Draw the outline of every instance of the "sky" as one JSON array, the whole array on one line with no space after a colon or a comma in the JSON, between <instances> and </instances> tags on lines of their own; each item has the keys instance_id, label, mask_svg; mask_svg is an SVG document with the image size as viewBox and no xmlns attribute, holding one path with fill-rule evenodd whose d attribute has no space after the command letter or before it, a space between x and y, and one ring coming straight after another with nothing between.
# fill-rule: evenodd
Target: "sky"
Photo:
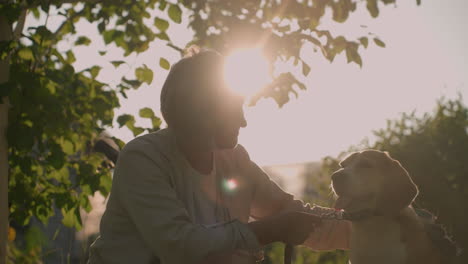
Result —
<instances>
[{"instance_id":1,"label":"sky","mask_svg":"<svg viewBox=\"0 0 468 264\"><path fill-rule=\"evenodd\" d=\"M335 156L340 152L348 149L350 145L357 144L366 137L372 142L374 140L372 130L386 127L386 119L398 118L402 113L416 110L418 114L430 111L435 107L436 100L442 96L453 97L459 92L465 95L465 103L468 89L468 32L468 17L464 15L468 9L468 3L464 1L426 1L419 7L412 1L400 1L398 7L382 8L380 16L372 21L367 14L357 14L350 23L357 24L367 21L367 30L371 31L385 41L387 47L383 49L374 45L361 53L363 60L362 70L356 64L347 64L344 54L331 64L327 62L318 54L311 54L310 61L315 64L306 83L309 90L300 94L298 99L290 102L281 109L276 109L272 102L264 101L254 108L247 110L249 126L241 132L241 140L256 162L267 164L292 163L319 159L327 155ZM349 23L335 29L347 33L353 32Z\"/></svg>"},{"instance_id":2,"label":"sky","mask_svg":"<svg viewBox=\"0 0 468 264\"><path fill-rule=\"evenodd\" d=\"M315 53L308 47L302 48L301 55L311 66L311 72L305 81L307 88L282 108L278 108L272 99L262 100L255 106L245 108L248 126L241 130L239 141L249 152L252 159L261 165L285 164L319 160L328 155L334 156L367 138L374 141L372 131L386 126L386 120L398 118L401 113L415 111L420 114L430 111L435 107L436 100L442 96L453 98L459 93L463 95L466 103L468 88L468 19L468 2L464 0L443 1L431 0L422 1L422 6L417 6L415 1L399 1L397 5L381 7L379 16L373 20L364 8L351 15L345 24L323 22L335 32L352 38L372 32L387 44L384 49L370 43L368 50L360 50L364 67L346 63L345 53L338 56L332 64L326 61L321 54ZM153 43L148 52L123 58L123 52L111 45L106 47L99 38L95 25L80 21L77 27L78 32L84 32L93 39L93 45L74 48L77 61L74 66L78 70L97 64L103 67L98 77L101 81L116 84L122 75L132 74L135 68L145 63L155 72L153 84L128 93L128 99L121 98L121 108L116 110L116 116L127 112L137 116L139 108L150 107L159 115L159 92L168 72L159 67L159 57L163 56L172 63L180 59L180 55L160 42ZM182 47L191 40L192 33L183 22L179 25L171 24L168 34L176 45ZM109 132L127 142L134 137L127 128L119 129L115 126ZM121 59L129 62L115 69L108 61ZM49 20L50 28L59 23L52 16ZM74 43L71 39L61 44L64 48ZM108 53L102 58L96 53L105 49ZM145 120L137 119L137 125L149 125Z\"/></svg>"}]
</instances>

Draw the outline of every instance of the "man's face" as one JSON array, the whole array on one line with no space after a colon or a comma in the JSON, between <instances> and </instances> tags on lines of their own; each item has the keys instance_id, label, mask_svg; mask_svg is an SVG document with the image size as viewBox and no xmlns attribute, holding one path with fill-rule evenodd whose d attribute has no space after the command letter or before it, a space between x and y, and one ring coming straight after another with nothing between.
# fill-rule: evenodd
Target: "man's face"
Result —
<instances>
[{"instance_id":1,"label":"man's face","mask_svg":"<svg viewBox=\"0 0 468 264\"><path fill-rule=\"evenodd\" d=\"M244 116L243 107L244 100L240 95L230 95L225 97L221 100L216 108L216 113L213 113L215 117L215 134L214 134L216 146L219 148L233 148L238 144L238 139L239 131L241 127L246 127L247 123Z\"/></svg>"}]
</instances>

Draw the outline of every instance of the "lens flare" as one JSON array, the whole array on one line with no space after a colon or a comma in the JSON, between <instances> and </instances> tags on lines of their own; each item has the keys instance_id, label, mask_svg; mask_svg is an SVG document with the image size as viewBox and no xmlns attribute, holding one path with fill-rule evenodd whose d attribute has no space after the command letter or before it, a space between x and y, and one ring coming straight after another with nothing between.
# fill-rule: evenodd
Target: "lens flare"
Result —
<instances>
[{"instance_id":1,"label":"lens flare","mask_svg":"<svg viewBox=\"0 0 468 264\"><path fill-rule=\"evenodd\" d=\"M232 191L236 189L238 185L236 181L233 179L228 179L230 180L226 180L224 185L225 187L228 191Z\"/></svg>"},{"instance_id":2,"label":"lens flare","mask_svg":"<svg viewBox=\"0 0 468 264\"><path fill-rule=\"evenodd\" d=\"M245 49L237 50L230 54L226 59L224 71L225 82L231 89L240 94L246 96L252 95L271 81L268 71L268 60L263 56L260 48L252 48L250 49Z\"/></svg>"}]
</instances>

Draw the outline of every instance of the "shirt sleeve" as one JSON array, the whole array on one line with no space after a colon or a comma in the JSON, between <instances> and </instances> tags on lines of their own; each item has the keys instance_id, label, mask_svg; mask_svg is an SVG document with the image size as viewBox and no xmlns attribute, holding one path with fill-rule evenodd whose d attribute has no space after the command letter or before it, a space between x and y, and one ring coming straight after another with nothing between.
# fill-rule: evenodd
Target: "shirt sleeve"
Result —
<instances>
[{"instance_id":1,"label":"shirt sleeve","mask_svg":"<svg viewBox=\"0 0 468 264\"><path fill-rule=\"evenodd\" d=\"M244 160L247 164L249 173L249 177L253 179L255 187L254 196L250 213L254 219L259 219L288 211L300 211L320 215L326 211L335 209L311 205L300 200L295 199L293 195L288 193L283 190L273 181L269 177L258 165L251 161L245 149L240 146L240 151L243 152ZM305 242L304 245L314 250L324 250L349 249L351 230L351 222L344 220L323 220L321 225L317 227Z\"/></svg>"},{"instance_id":2,"label":"shirt sleeve","mask_svg":"<svg viewBox=\"0 0 468 264\"><path fill-rule=\"evenodd\" d=\"M167 162L163 162L162 157L153 151L149 152L145 150L149 146L127 146L120 155L114 174L114 188L118 194L121 203L145 243L164 264L193 263L199 263L203 258L212 253L229 252L237 249L246 250L252 252L258 250L260 246L253 232L244 224L236 220L209 226L199 225L192 222L183 204L177 197L176 193L171 184Z\"/></svg>"}]
</instances>

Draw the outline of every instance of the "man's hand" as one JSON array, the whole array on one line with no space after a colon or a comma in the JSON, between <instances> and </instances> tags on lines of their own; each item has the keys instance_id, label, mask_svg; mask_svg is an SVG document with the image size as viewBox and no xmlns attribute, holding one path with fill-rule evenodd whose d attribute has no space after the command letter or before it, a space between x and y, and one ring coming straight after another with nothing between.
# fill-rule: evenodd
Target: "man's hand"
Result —
<instances>
[{"instance_id":1,"label":"man's hand","mask_svg":"<svg viewBox=\"0 0 468 264\"><path fill-rule=\"evenodd\" d=\"M315 227L321 223L320 217L307 213L294 211L296 212L288 212L254 222L248 224L251 229L255 233L260 244L264 245L279 241L287 244L298 245L303 243L314 230Z\"/></svg>"}]
</instances>

